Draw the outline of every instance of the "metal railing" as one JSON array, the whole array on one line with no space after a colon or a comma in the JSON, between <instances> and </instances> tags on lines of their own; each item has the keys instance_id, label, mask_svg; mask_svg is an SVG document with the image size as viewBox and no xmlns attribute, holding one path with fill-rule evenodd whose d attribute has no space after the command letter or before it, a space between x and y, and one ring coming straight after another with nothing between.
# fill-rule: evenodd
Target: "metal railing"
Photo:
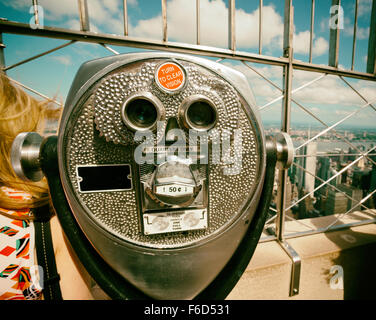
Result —
<instances>
[{"instance_id":1,"label":"metal railing","mask_svg":"<svg viewBox=\"0 0 376 320\"><path fill-rule=\"evenodd\" d=\"M258 17L258 44L257 53L253 53L237 50L236 39L236 0L228 0L228 49L202 45L201 28L201 11L200 0L195 1L196 14L195 25L195 44L191 44L168 41L168 0L161 0L162 40L141 39L130 35L127 0L122 0L124 35L116 35L91 32L88 11L88 4L86 0L78 0L80 30L75 30L44 26L39 28L38 1L32 0L36 29L25 23L9 21L5 19L0 20L0 67L7 71L78 42L95 43L102 46L113 54L120 54L109 45L176 52L219 58L218 62L232 61L237 60L279 92L279 96L259 106L260 113L278 102L282 102L280 131L291 133L291 122L292 104L317 121L325 128L295 148L296 158L310 158L311 154L299 153L307 146L330 132L354 151L352 160L326 180L295 161L292 165L303 174L307 174L313 177L317 183L313 189L289 203L287 193L287 186L291 181L288 170L279 170L277 194L275 201L275 207L271 208L272 215L267 221L265 230L272 234L262 237L261 241L277 240L292 259L293 265L290 295L299 294L300 259L298 255L285 240L293 237L331 231L367 223L376 223L376 214L367 203L375 194L376 190L371 190L360 198L350 195L332 182L365 158L376 171L375 146L366 151L356 145L338 130L338 126L366 109L376 110L374 105L375 99L369 100L345 78L376 82L376 0L372 2L367 60L367 72L354 71L354 64L357 59L356 54L359 8L359 0L354 0L354 23L351 56L351 66L349 70L339 68L340 30L339 26L330 29L329 51L328 65L312 64L316 0L311 0L308 63L294 59L293 41L294 31L294 19L293 0L284 0L283 57L263 56L263 27L264 7L263 0L259 0ZM296 93L323 80L329 76L334 76L341 80L344 86L355 93L363 102L361 106L331 125L315 114L309 107L305 106L294 97ZM325 226L317 227L286 213L324 188L343 195L352 205ZM8 66L5 65L4 52L5 46L2 42L2 33L35 36L67 40L66 43ZM259 70L252 64L274 66L282 68L282 88ZM301 71L320 73L315 78L293 89L294 72ZM340 219L357 209L366 210L368 216L362 220L344 224L339 223ZM300 225L307 230L286 234L285 228L290 221ZM17 84L44 98L49 98L38 91L13 80ZM332 0L332 6L341 6L341 0ZM329 153L323 156L329 157L338 155Z\"/></svg>"}]
</instances>

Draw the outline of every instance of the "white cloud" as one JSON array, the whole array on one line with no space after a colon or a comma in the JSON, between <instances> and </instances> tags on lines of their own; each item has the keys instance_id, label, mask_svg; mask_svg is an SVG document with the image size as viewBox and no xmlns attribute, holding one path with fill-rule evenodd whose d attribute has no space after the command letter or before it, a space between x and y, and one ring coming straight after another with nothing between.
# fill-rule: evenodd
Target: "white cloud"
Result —
<instances>
[{"instance_id":1,"label":"white cloud","mask_svg":"<svg viewBox=\"0 0 376 320\"><path fill-rule=\"evenodd\" d=\"M341 115L334 112L337 110L341 110L343 116L365 104L365 103L355 92L336 76L328 75L319 80L301 89L293 94L293 98L314 113L321 117L325 122L325 116ZM224 64L237 70L245 75L255 96L259 108L282 94L280 90L276 89L265 80L243 64L226 62ZM249 65L273 82L282 89L282 68L274 66L270 66L254 64L249 63ZM369 101L373 101L376 97L376 83L368 81L354 80L350 84L357 90ZM294 70L293 79L293 89L296 89L321 76L322 73ZM276 106L281 107L282 100L262 110L272 109ZM373 112L369 115L376 120L376 113ZM366 109L360 112L366 112Z\"/></svg>"},{"instance_id":2,"label":"white cloud","mask_svg":"<svg viewBox=\"0 0 376 320\"><path fill-rule=\"evenodd\" d=\"M243 64L235 64L228 62L224 62L223 64L239 71L246 76L256 100L256 102L259 107L264 105L269 102L278 97L282 95L281 91L276 88L270 84L261 77L255 72ZM282 86L282 68L275 66L270 66L255 64L248 63L251 67L273 82L277 86L281 88ZM270 108L274 110L273 106L264 109L267 113L270 109Z\"/></svg>"},{"instance_id":3,"label":"white cloud","mask_svg":"<svg viewBox=\"0 0 376 320\"><path fill-rule=\"evenodd\" d=\"M223 64L239 71L246 76L248 80L253 81L258 79L262 79L256 72L251 69L254 69L261 74L271 80L277 85L279 85L279 80L282 79L283 70L282 67L251 63L247 62L248 67L242 63L229 62L225 60Z\"/></svg>"},{"instance_id":4,"label":"white cloud","mask_svg":"<svg viewBox=\"0 0 376 320\"><path fill-rule=\"evenodd\" d=\"M59 56L52 56L50 57L51 59L56 61L66 66L68 66L72 65L72 61L71 56L67 55L61 55Z\"/></svg>"},{"instance_id":5,"label":"white cloud","mask_svg":"<svg viewBox=\"0 0 376 320\"><path fill-rule=\"evenodd\" d=\"M104 1L96 0L89 0L88 3L88 9L90 25L90 30L96 32L100 32L104 33L109 32L111 33L122 34L123 30L123 23L122 10L121 2L114 0L108 0Z\"/></svg>"},{"instance_id":6,"label":"white cloud","mask_svg":"<svg viewBox=\"0 0 376 320\"><path fill-rule=\"evenodd\" d=\"M45 18L48 18L52 20L57 20L67 16L74 16L78 17L78 2L75 0L66 0L62 1L50 0L39 0L38 3L43 9L45 14Z\"/></svg>"},{"instance_id":7,"label":"white cloud","mask_svg":"<svg viewBox=\"0 0 376 320\"><path fill-rule=\"evenodd\" d=\"M153 18L145 20L139 20L137 26L133 27L135 26L130 25L129 28L129 34L132 36L151 39L161 39L162 37L162 19L160 15Z\"/></svg>"},{"instance_id":8,"label":"white cloud","mask_svg":"<svg viewBox=\"0 0 376 320\"><path fill-rule=\"evenodd\" d=\"M317 109L316 106L324 106L329 115L339 108L350 109L358 108L365 103L355 92L336 76L328 75L293 94L294 99L308 108L315 114L320 111L321 115L323 114L323 108ZM262 106L268 102L282 95L281 91L272 86L265 80L243 64L226 62L222 63L237 70L245 75L255 96L258 106ZM282 83L283 71L281 67L254 64L248 63L251 66L282 89ZM350 84L356 88L369 102L376 98L376 83L365 81L355 80ZM296 89L321 76L321 73L294 70L293 79L293 89ZM281 105L282 99L274 105ZM265 109L274 108L270 107Z\"/></svg>"},{"instance_id":9,"label":"white cloud","mask_svg":"<svg viewBox=\"0 0 376 320\"><path fill-rule=\"evenodd\" d=\"M352 16L350 20L350 18L345 16L344 19L343 29L340 29L340 33L348 36L353 37L354 29L354 19ZM357 39L361 40L368 39L369 35L370 29L369 27L360 27L358 21L357 30ZM359 5L358 12L358 19L367 14L371 15L370 14L372 3L368 3L368 5L366 0L363 5ZM324 32L329 34L330 30L329 25L329 18L323 18L319 24L319 28L320 32ZM360 4L363 2L359 2Z\"/></svg>"},{"instance_id":10,"label":"white cloud","mask_svg":"<svg viewBox=\"0 0 376 320\"><path fill-rule=\"evenodd\" d=\"M329 19L326 18L322 18L319 24L319 28L320 32L325 32L329 31Z\"/></svg>"},{"instance_id":11,"label":"white cloud","mask_svg":"<svg viewBox=\"0 0 376 320\"><path fill-rule=\"evenodd\" d=\"M200 0L200 44L228 48L228 11L224 0ZM185 43L196 43L196 2L184 0L170 0L167 5L168 39ZM122 0L90 0L88 3L90 30L96 32L106 32L118 34L123 34ZM237 49L257 48L259 39L259 9L249 12L237 8L235 13L236 45ZM270 54L276 49L281 50L283 35L283 18L272 5L264 5L263 10L263 28L262 41L264 52ZM44 8L45 18L59 22L68 28L79 29L79 22L77 0L39 0L39 4ZM129 35L135 37L162 40L162 21L161 12L149 19L139 20L129 26ZM295 53L308 53L309 43L309 31L303 31L294 35ZM313 52L315 56L323 54L327 49L327 41L323 38L315 38ZM30 7L30 2L26 0L16 0L7 5L15 7ZM138 6L138 0L132 0L127 2L129 6Z\"/></svg>"},{"instance_id":12,"label":"white cloud","mask_svg":"<svg viewBox=\"0 0 376 320\"><path fill-rule=\"evenodd\" d=\"M359 0L358 7L358 13L359 17L366 15L369 15L371 11L372 7L372 0Z\"/></svg>"},{"instance_id":13,"label":"white cloud","mask_svg":"<svg viewBox=\"0 0 376 320\"><path fill-rule=\"evenodd\" d=\"M67 28L75 30L80 30L80 21L77 19L70 19L66 21L65 24Z\"/></svg>"},{"instance_id":14,"label":"white cloud","mask_svg":"<svg viewBox=\"0 0 376 320\"><path fill-rule=\"evenodd\" d=\"M350 36L353 37L354 31L354 21L347 17L345 17L344 26L344 27L343 31L346 36ZM357 38L358 39L362 40L364 39L368 39L369 35L370 29L369 27L360 27L358 22L356 34Z\"/></svg>"},{"instance_id":15,"label":"white cloud","mask_svg":"<svg viewBox=\"0 0 376 320\"><path fill-rule=\"evenodd\" d=\"M127 3L128 5L136 7L137 5L138 7L138 0L128 0Z\"/></svg>"},{"instance_id":16,"label":"white cloud","mask_svg":"<svg viewBox=\"0 0 376 320\"><path fill-rule=\"evenodd\" d=\"M329 46L328 42L324 38L320 37L316 39L314 39L313 48L313 55L315 56L319 56L325 53L326 52L328 52Z\"/></svg>"},{"instance_id":17,"label":"white cloud","mask_svg":"<svg viewBox=\"0 0 376 320\"><path fill-rule=\"evenodd\" d=\"M228 47L228 11L223 0L201 0L200 5L201 18L200 19L200 39L201 44L213 46L224 47ZM196 25L195 2L183 0L173 0L168 3L167 9L168 31L168 38L180 42L194 43L196 40ZM241 9L237 9L235 15L236 43L236 47L249 48L258 46L258 9L249 14ZM283 19L275 10L273 6L263 6L263 46L272 45L274 42L281 43L283 31ZM130 26L130 35L143 38L162 39L162 19L160 14L152 18L138 21L137 24Z\"/></svg>"},{"instance_id":18,"label":"white cloud","mask_svg":"<svg viewBox=\"0 0 376 320\"><path fill-rule=\"evenodd\" d=\"M349 87L336 76L329 75L325 77L299 91L292 95L294 98L303 103L319 104L326 105L339 105L345 107L357 107L363 105L364 101ZM359 90L364 97L369 100L375 97L375 85L367 82L361 82L357 81L351 85L355 87L360 86ZM316 78L313 74L306 77L303 82L300 76L294 77L294 89L309 81L309 77ZM295 71L294 75L301 73L305 73L309 74L309 72Z\"/></svg>"},{"instance_id":19,"label":"white cloud","mask_svg":"<svg viewBox=\"0 0 376 320\"><path fill-rule=\"evenodd\" d=\"M365 28L358 27L357 30L357 38L362 39L368 39L369 35L370 29L369 27Z\"/></svg>"},{"instance_id":20,"label":"white cloud","mask_svg":"<svg viewBox=\"0 0 376 320\"><path fill-rule=\"evenodd\" d=\"M90 30L96 32L108 32L121 34L123 30L123 21L122 14L123 10L121 1L115 0L91 0L87 2L88 4L88 10L89 14ZM78 4L77 0L39 0L37 4L43 8L43 18L52 21L54 21L55 25L59 26L64 23L64 27L68 27L74 29L79 29L79 17ZM16 0L12 1L6 2L4 4L19 10L27 11L31 7L31 1L27 0ZM129 5L137 6L137 0L128 1Z\"/></svg>"},{"instance_id":21,"label":"white cloud","mask_svg":"<svg viewBox=\"0 0 376 320\"><path fill-rule=\"evenodd\" d=\"M2 1L4 5L11 7L15 9L22 9L27 8L31 6L31 2L27 0L15 0L11 1Z\"/></svg>"},{"instance_id":22,"label":"white cloud","mask_svg":"<svg viewBox=\"0 0 376 320\"><path fill-rule=\"evenodd\" d=\"M200 21L200 43L204 45L228 48L228 11L223 0L201 0L200 5L201 18ZM196 39L196 25L195 2L183 0L173 0L168 3L167 9L168 31L168 39L180 42L195 43ZM252 12L246 12L242 9L236 9L235 15L236 45L237 48L257 48L259 39L259 10L257 9ZM283 19L273 6L263 6L263 29L262 41L264 52L272 52L273 49L282 49L283 29ZM142 38L155 39L159 40L162 39L162 18L160 14L152 18L145 20L141 20L130 27L130 35ZM294 35L294 52L307 54L309 51L309 31L302 31ZM328 50L328 42L322 37L314 38L313 47L313 54L317 56L321 55Z\"/></svg>"},{"instance_id":23,"label":"white cloud","mask_svg":"<svg viewBox=\"0 0 376 320\"><path fill-rule=\"evenodd\" d=\"M294 54L295 53L299 53L303 54L308 53L309 49L310 33L310 31L304 31L296 34L294 34L293 41Z\"/></svg>"},{"instance_id":24,"label":"white cloud","mask_svg":"<svg viewBox=\"0 0 376 320\"><path fill-rule=\"evenodd\" d=\"M294 52L297 53L303 54L307 54L309 53L310 41L310 31L303 31L296 34L294 34L293 42L294 48ZM328 51L329 45L327 41L327 40L322 37L316 38L314 34L313 40L313 44L312 51L313 56L319 56L323 54Z\"/></svg>"},{"instance_id":25,"label":"white cloud","mask_svg":"<svg viewBox=\"0 0 376 320\"><path fill-rule=\"evenodd\" d=\"M351 112L346 110L335 110L335 114L338 115L344 116L348 116Z\"/></svg>"},{"instance_id":26,"label":"white cloud","mask_svg":"<svg viewBox=\"0 0 376 320\"><path fill-rule=\"evenodd\" d=\"M71 46L71 47L75 55L77 55L81 57L85 57L89 60L90 59L95 59L100 57L100 55L97 50L98 49L98 45L93 43L79 42L78 42Z\"/></svg>"},{"instance_id":27,"label":"white cloud","mask_svg":"<svg viewBox=\"0 0 376 320\"><path fill-rule=\"evenodd\" d=\"M373 103L372 103L375 107L376 103L374 100L376 99L376 85L373 83L366 83L368 84L363 84L358 90L362 96L370 102L373 101Z\"/></svg>"},{"instance_id":28,"label":"white cloud","mask_svg":"<svg viewBox=\"0 0 376 320\"><path fill-rule=\"evenodd\" d=\"M123 9L122 6L122 2L117 0L102 0L101 2L104 8L106 8L110 13L115 14L119 12L119 11Z\"/></svg>"}]
</instances>

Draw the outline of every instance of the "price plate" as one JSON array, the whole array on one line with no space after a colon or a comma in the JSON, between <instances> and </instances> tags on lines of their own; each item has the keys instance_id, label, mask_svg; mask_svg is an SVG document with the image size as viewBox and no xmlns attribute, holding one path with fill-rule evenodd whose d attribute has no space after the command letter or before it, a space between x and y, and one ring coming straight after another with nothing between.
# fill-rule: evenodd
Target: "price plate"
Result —
<instances>
[{"instance_id":1,"label":"price plate","mask_svg":"<svg viewBox=\"0 0 376 320\"><path fill-rule=\"evenodd\" d=\"M156 186L156 194L167 196L172 196L172 197L188 195L193 194L193 186L188 186L177 184L171 184L167 185L162 185Z\"/></svg>"}]
</instances>

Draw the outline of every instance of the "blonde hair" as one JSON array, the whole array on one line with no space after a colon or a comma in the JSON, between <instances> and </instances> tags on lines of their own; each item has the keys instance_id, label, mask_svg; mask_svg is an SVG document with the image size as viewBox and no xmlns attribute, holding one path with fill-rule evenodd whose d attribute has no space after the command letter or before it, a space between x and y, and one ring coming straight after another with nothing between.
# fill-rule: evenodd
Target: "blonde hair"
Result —
<instances>
[{"instance_id":1,"label":"blonde hair","mask_svg":"<svg viewBox=\"0 0 376 320\"><path fill-rule=\"evenodd\" d=\"M31 200L25 200L11 199L0 190L0 208L9 209L21 209L38 207L49 203L48 186L45 178L39 182L27 182L20 179L15 174L11 165L10 156L12 142L19 133L24 132L36 132L42 135L45 127L45 123L47 119L53 119L58 120L61 113L61 108L53 108L51 101L40 101L34 98L17 86L13 85L9 79L4 73L0 71L0 186L3 186L30 193L32 197Z\"/></svg>"}]
</instances>

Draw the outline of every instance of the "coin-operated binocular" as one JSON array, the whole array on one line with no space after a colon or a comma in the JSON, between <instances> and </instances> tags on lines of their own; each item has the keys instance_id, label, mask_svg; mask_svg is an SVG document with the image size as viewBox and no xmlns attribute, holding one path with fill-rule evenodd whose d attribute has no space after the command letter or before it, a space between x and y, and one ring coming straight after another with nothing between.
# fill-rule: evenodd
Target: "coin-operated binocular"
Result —
<instances>
[{"instance_id":1,"label":"coin-operated binocular","mask_svg":"<svg viewBox=\"0 0 376 320\"><path fill-rule=\"evenodd\" d=\"M35 133L21 133L13 143L12 156L13 166L19 177L36 181L46 174L54 207L67 238L84 266L101 288L113 299L151 298L156 299L224 299L233 288L250 261L262 231L269 208L276 165L288 167L293 158L290 138L283 133L266 139L248 82L242 74L228 67L205 59L172 53L138 53L114 56L87 62L78 71L66 101L57 137L42 138Z\"/></svg>"}]
</instances>

